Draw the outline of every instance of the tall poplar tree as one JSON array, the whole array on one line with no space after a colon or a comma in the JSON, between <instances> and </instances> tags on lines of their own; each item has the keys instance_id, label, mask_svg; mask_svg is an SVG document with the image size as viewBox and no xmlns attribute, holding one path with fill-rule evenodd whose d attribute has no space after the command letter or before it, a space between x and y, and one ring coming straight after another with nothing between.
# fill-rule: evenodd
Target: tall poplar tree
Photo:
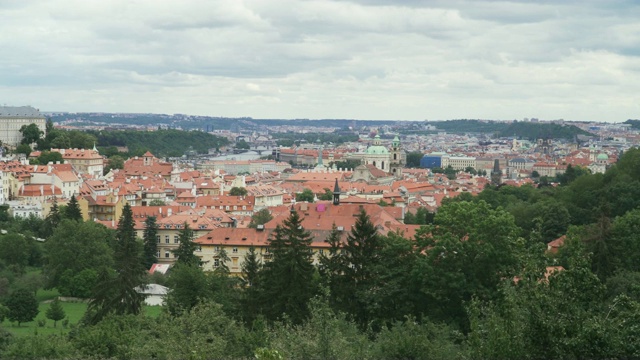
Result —
<instances>
[{"instance_id":1,"label":"tall poplar tree","mask_svg":"<svg viewBox=\"0 0 640 360\"><path fill-rule=\"evenodd\" d=\"M130 205L126 203L117 227L114 253L115 267L115 276L103 273L94 293L94 297L89 305L92 323L98 323L106 314L113 313L120 315L127 314L139 314L142 308L144 296L136 291L136 287L144 285L146 271L141 260L140 248L137 242L132 211Z\"/></svg>"},{"instance_id":2,"label":"tall poplar tree","mask_svg":"<svg viewBox=\"0 0 640 360\"><path fill-rule=\"evenodd\" d=\"M144 264L147 269L150 269L153 264L157 262L157 242L158 226L155 216L149 216L145 221L145 227L143 236L144 248Z\"/></svg>"},{"instance_id":3,"label":"tall poplar tree","mask_svg":"<svg viewBox=\"0 0 640 360\"><path fill-rule=\"evenodd\" d=\"M302 219L293 208L289 217L276 227L269 240L269 247L273 256L272 260L264 265L263 279L260 284L261 289L263 313L270 320L278 320L285 314L293 323L300 323L309 316L308 301L317 292L313 277L315 269L312 264L312 251L310 247L312 240L311 234L302 227Z\"/></svg>"}]
</instances>

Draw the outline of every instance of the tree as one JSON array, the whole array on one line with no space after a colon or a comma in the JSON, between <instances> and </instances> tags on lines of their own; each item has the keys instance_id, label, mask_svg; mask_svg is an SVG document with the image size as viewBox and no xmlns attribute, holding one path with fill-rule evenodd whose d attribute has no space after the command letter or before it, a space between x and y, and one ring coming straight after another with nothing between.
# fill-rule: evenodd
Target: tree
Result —
<instances>
[{"instance_id":1,"label":"tree","mask_svg":"<svg viewBox=\"0 0 640 360\"><path fill-rule=\"evenodd\" d=\"M27 265L28 261L27 241L23 235L14 233L0 236L0 247L3 251L0 251L0 259L4 261L8 265L13 265L22 270Z\"/></svg>"},{"instance_id":2,"label":"tree","mask_svg":"<svg viewBox=\"0 0 640 360\"><path fill-rule=\"evenodd\" d=\"M238 149L250 149L250 145L244 140L240 140L236 142L235 148Z\"/></svg>"},{"instance_id":3,"label":"tree","mask_svg":"<svg viewBox=\"0 0 640 360\"><path fill-rule=\"evenodd\" d=\"M157 243L158 231L159 227L156 221L156 216L149 216L145 221L145 227L143 235L144 249L144 265L146 269L150 269L152 265L157 262L157 250L158 252Z\"/></svg>"},{"instance_id":4,"label":"tree","mask_svg":"<svg viewBox=\"0 0 640 360\"><path fill-rule=\"evenodd\" d=\"M15 153L20 154L25 154L27 157L33 151L31 147L27 144L21 144L17 146L15 150Z\"/></svg>"},{"instance_id":5,"label":"tree","mask_svg":"<svg viewBox=\"0 0 640 360\"><path fill-rule=\"evenodd\" d=\"M9 309L8 318L10 321L17 322L19 327L21 323L31 321L39 314L38 302L34 294L30 291L23 288L19 288L11 293L5 302L5 306Z\"/></svg>"},{"instance_id":6,"label":"tree","mask_svg":"<svg viewBox=\"0 0 640 360\"><path fill-rule=\"evenodd\" d=\"M29 163L34 164L40 164L45 165L50 163L54 164L58 162L62 163L63 161L62 155L58 152L42 151L39 157Z\"/></svg>"},{"instance_id":7,"label":"tree","mask_svg":"<svg viewBox=\"0 0 640 360\"><path fill-rule=\"evenodd\" d=\"M47 238L51 236L59 224L62 219L62 216L59 209L55 196L52 202L52 206L49 213L45 219L44 226L44 233Z\"/></svg>"},{"instance_id":8,"label":"tree","mask_svg":"<svg viewBox=\"0 0 640 360\"><path fill-rule=\"evenodd\" d=\"M246 188L242 187L232 187L228 194L231 196L246 196L248 192Z\"/></svg>"},{"instance_id":9,"label":"tree","mask_svg":"<svg viewBox=\"0 0 640 360\"><path fill-rule=\"evenodd\" d=\"M334 276L334 285L333 292L334 300L340 310L345 311L353 316L356 322L364 329L374 317L378 294L376 292L378 271L382 260L381 256L382 242L369 216L363 208L359 213L354 226L349 234L343 247L344 253L340 255Z\"/></svg>"},{"instance_id":10,"label":"tree","mask_svg":"<svg viewBox=\"0 0 640 360\"><path fill-rule=\"evenodd\" d=\"M532 170L531 177L534 179L539 179L540 177L540 175L538 171L534 170L533 172Z\"/></svg>"},{"instance_id":11,"label":"tree","mask_svg":"<svg viewBox=\"0 0 640 360\"><path fill-rule=\"evenodd\" d=\"M49 307L46 312L46 317L49 319L54 321L54 327L57 327L57 321L64 319L66 315L64 310L58 298L56 297L51 303Z\"/></svg>"},{"instance_id":12,"label":"tree","mask_svg":"<svg viewBox=\"0 0 640 360\"><path fill-rule=\"evenodd\" d=\"M44 133L45 132L41 131L37 125L33 123L22 126L19 131L23 137L21 141L21 144L29 145L37 142Z\"/></svg>"},{"instance_id":13,"label":"tree","mask_svg":"<svg viewBox=\"0 0 640 360\"><path fill-rule=\"evenodd\" d=\"M313 192L310 189L306 188L300 193L296 193L296 201L298 202L302 202L304 201L312 203L313 202L315 197Z\"/></svg>"},{"instance_id":14,"label":"tree","mask_svg":"<svg viewBox=\"0 0 640 360\"><path fill-rule=\"evenodd\" d=\"M296 211L292 209L290 216L277 226L268 241L270 251L272 255L272 260L264 265L263 275L260 284L260 292L263 297L262 306L263 313L268 319L273 320L280 319L284 314L293 322L299 324L308 316L307 302L315 294L315 287L313 276L315 271L312 262L312 251L310 247L312 240L311 234L302 227L302 220Z\"/></svg>"},{"instance_id":15,"label":"tree","mask_svg":"<svg viewBox=\"0 0 640 360\"><path fill-rule=\"evenodd\" d=\"M259 297L258 299L260 284L259 286L260 273L262 269L262 263L258 258L254 246L250 246L249 250L245 255L241 270L242 270L241 277L243 288L244 286L243 296L241 300L244 320L249 323L250 323L254 320L259 309Z\"/></svg>"},{"instance_id":16,"label":"tree","mask_svg":"<svg viewBox=\"0 0 640 360\"><path fill-rule=\"evenodd\" d=\"M122 215L119 220L117 229L114 253L115 267L116 272L115 277L104 271L101 276L93 298L89 304L89 311L91 315L90 322L96 323L103 319L107 314L113 313L117 315L131 314L136 315L140 313L144 296L136 291L137 287L144 285L146 270L141 260L141 252L137 241L132 211L130 205L126 204L123 209Z\"/></svg>"},{"instance_id":17,"label":"tree","mask_svg":"<svg viewBox=\"0 0 640 360\"><path fill-rule=\"evenodd\" d=\"M324 193L321 194L318 198L319 200L330 201L333 199L333 192L328 188L324 188Z\"/></svg>"},{"instance_id":18,"label":"tree","mask_svg":"<svg viewBox=\"0 0 640 360\"><path fill-rule=\"evenodd\" d=\"M519 243L517 235L519 231L512 216L501 208L493 209L483 200L475 202L462 201L448 203L440 207L435 217L434 224L423 227L416 236L416 250L419 256L412 275L420 288L422 309L417 309L436 321L446 321L457 324L460 329L466 329L468 325L464 304L473 297L490 300L498 296L497 289L500 282L513 277L519 268L523 250Z\"/></svg>"},{"instance_id":19,"label":"tree","mask_svg":"<svg viewBox=\"0 0 640 360\"><path fill-rule=\"evenodd\" d=\"M4 322L5 318L7 318L8 314L9 314L9 310L5 305L1 304L0 305L0 323Z\"/></svg>"},{"instance_id":20,"label":"tree","mask_svg":"<svg viewBox=\"0 0 640 360\"><path fill-rule=\"evenodd\" d=\"M106 268L110 268L113 263L113 251L109 245L113 236L113 232L102 225L94 222L84 222L80 223L66 219L61 221L50 238L44 243L45 255L43 270L46 280L46 288L52 288L60 285L60 279L65 271L69 271L74 276L86 269L93 269L97 273Z\"/></svg>"},{"instance_id":21,"label":"tree","mask_svg":"<svg viewBox=\"0 0 640 360\"><path fill-rule=\"evenodd\" d=\"M210 297L210 293L207 282L207 277L201 268L193 264L176 263L171 270L169 277L169 285L170 289L165 302L169 313L173 315L179 315L187 313L200 302Z\"/></svg>"},{"instance_id":22,"label":"tree","mask_svg":"<svg viewBox=\"0 0 640 360\"><path fill-rule=\"evenodd\" d=\"M269 208L264 208L252 214L251 220L248 226L250 228L257 228L258 225L263 225L272 220L274 218L273 217L268 209Z\"/></svg>"},{"instance_id":23,"label":"tree","mask_svg":"<svg viewBox=\"0 0 640 360\"><path fill-rule=\"evenodd\" d=\"M416 151L418 152L411 152L407 153L406 158L406 166L412 168L416 168L420 167L420 163L424 155L422 152Z\"/></svg>"},{"instance_id":24,"label":"tree","mask_svg":"<svg viewBox=\"0 0 640 360\"><path fill-rule=\"evenodd\" d=\"M148 206L165 206L166 204L163 200L159 199L152 199L148 204Z\"/></svg>"},{"instance_id":25,"label":"tree","mask_svg":"<svg viewBox=\"0 0 640 360\"><path fill-rule=\"evenodd\" d=\"M202 260L195 253L196 249L199 248L197 244L193 242L194 234L193 230L189 226L186 222L183 225L183 227L179 233L179 241L180 243L177 249L173 250L172 251L177 258L176 264L180 264L200 266L202 265Z\"/></svg>"},{"instance_id":26,"label":"tree","mask_svg":"<svg viewBox=\"0 0 640 360\"><path fill-rule=\"evenodd\" d=\"M75 195L72 195L66 209L66 218L71 220L78 221L83 221L83 218L82 213L76 198Z\"/></svg>"}]
</instances>

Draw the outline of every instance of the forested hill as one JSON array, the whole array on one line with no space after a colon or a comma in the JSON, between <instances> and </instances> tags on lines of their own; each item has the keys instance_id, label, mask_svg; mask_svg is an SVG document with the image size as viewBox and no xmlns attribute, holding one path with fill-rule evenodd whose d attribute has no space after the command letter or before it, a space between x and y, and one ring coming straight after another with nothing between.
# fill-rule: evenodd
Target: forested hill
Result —
<instances>
[{"instance_id":1,"label":"forested hill","mask_svg":"<svg viewBox=\"0 0 640 360\"><path fill-rule=\"evenodd\" d=\"M102 147L119 146L127 146L130 154L141 154L147 151L151 151L155 156L182 156L185 152L191 148L199 153L207 153L209 149L226 145L230 142L225 138L198 131L162 130L148 132L142 131L93 131L89 133L97 137L98 145Z\"/></svg>"},{"instance_id":2,"label":"forested hill","mask_svg":"<svg viewBox=\"0 0 640 360\"><path fill-rule=\"evenodd\" d=\"M581 129L573 125L563 125L550 123L513 122L498 132L498 136L503 137L515 136L515 137L533 140L540 138L561 139L575 139L576 135L581 135L592 136L594 135Z\"/></svg>"}]
</instances>

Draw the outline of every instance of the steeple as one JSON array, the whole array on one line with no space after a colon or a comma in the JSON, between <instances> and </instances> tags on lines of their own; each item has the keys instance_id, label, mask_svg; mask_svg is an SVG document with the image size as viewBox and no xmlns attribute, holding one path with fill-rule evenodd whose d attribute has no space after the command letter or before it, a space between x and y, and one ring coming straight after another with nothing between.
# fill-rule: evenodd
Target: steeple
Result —
<instances>
[{"instance_id":1,"label":"steeple","mask_svg":"<svg viewBox=\"0 0 640 360\"><path fill-rule=\"evenodd\" d=\"M335 184L333 194L333 205L339 205L340 201L340 193L341 191L339 187L338 180L336 177Z\"/></svg>"},{"instance_id":2,"label":"steeple","mask_svg":"<svg viewBox=\"0 0 640 360\"><path fill-rule=\"evenodd\" d=\"M495 159L494 162L494 166L492 171L491 172L491 181L492 185L497 186L501 184L502 182L502 172L500 168L499 161L499 159Z\"/></svg>"}]
</instances>

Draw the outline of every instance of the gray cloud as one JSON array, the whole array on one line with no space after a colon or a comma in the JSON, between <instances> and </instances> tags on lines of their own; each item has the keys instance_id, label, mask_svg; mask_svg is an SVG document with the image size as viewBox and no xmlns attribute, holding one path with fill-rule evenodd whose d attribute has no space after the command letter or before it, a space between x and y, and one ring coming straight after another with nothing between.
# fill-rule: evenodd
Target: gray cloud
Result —
<instances>
[{"instance_id":1,"label":"gray cloud","mask_svg":"<svg viewBox=\"0 0 640 360\"><path fill-rule=\"evenodd\" d=\"M638 116L640 29L640 7L633 1L473 1L469 0L413 1L315 1L273 0L222 1L114 0L99 2L78 0L24 1L0 0L0 102L15 105L30 104L45 110L186 113L228 116L329 118L410 119L486 118L507 119L529 117L619 121Z\"/></svg>"}]
</instances>

